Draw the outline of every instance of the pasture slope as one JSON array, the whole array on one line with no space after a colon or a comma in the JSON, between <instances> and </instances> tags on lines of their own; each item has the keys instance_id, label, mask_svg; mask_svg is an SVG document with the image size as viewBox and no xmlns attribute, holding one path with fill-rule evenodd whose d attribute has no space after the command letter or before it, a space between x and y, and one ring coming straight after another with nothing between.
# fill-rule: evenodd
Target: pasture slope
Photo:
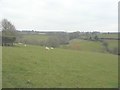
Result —
<instances>
[{"instance_id":1,"label":"pasture slope","mask_svg":"<svg viewBox=\"0 0 120 90\"><path fill-rule=\"evenodd\" d=\"M94 41L84 40L78 39L74 39L70 41L70 44L61 46L61 48L68 49L76 50L83 51L97 52L104 53L110 53L106 51L105 46L103 46L103 43L99 41ZM118 48L118 40L104 40L104 43L105 41L108 45L109 50L114 51L115 48L119 49L120 49L120 48Z\"/></svg>"},{"instance_id":2,"label":"pasture slope","mask_svg":"<svg viewBox=\"0 0 120 90\"><path fill-rule=\"evenodd\" d=\"M93 41L83 40L78 39L74 39L70 41L70 44L61 46L61 48L68 49L76 50L83 51L88 51L92 52L90 51L95 52L105 52L105 50L103 46L102 47L102 43L101 43L97 41L98 42Z\"/></svg>"},{"instance_id":3,"label":"pasture slope","mask_svg":"<svg viewBox=\"0 0 120 90\"><path fill-rule=\"evenodd\" d=\"M66 88L64 87L73 88L114 88L118 87L118 56L116 55L101 53L97 53L86 51L79 51L64 49L56 48L53 50L45 50L45 47L35 46L26 46L28 47L21 46L18 46L14 47L3 47L3 59L2 63L3 69L2 73L3 75L3 80L2 82L3 88L32 88L48 88Z\"/></svg>"},{"instance_id":4,"label":"pasture slope","mask_svg":"<svg viewBox=\"0 0 120 90\"><path fill-rule=\"evenodd\" d=\"M101 38L118 38L119 34L117 33L108 33L110 34L106 33L105 33L98 34L98 37Z\"/></svg>"}]
</instances>

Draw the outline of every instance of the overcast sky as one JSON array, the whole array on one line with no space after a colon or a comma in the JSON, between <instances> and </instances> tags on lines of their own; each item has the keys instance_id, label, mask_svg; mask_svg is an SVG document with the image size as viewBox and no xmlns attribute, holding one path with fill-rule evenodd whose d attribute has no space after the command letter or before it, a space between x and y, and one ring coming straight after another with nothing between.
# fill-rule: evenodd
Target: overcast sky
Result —
<instances>
[{"instance_id":1,"label":"overcast sky","mask_svg":"<svg viewBox=\"0 0 120 90\"><path fill-rule=\"evenodd\" d=\"M2 20L4 18L8 19L10 21L15 25L16 29L21 30L42 30L46 31L50 30L54 31L58 30L65 31L96 31L113 32L118 31L118 1L120 0L0 0L0 20Z\"/></svg>"}]
</instances>

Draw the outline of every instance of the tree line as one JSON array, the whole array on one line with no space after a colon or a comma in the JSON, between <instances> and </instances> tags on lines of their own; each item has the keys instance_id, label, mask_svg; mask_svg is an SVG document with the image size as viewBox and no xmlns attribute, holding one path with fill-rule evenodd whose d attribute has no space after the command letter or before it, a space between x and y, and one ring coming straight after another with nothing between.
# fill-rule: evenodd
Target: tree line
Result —
<instances>
[{"instance_id":1,"label":"tree line","mask_svg":"<svg viewBox=\"0 0 120 90\"><path fill-rule=\"evenodd\" d=\"M19 41L21 36L20 32L17 31L15 27L11 22L6 19L4 19L1 21L2 31L2 36L0 36L0 39L2 39L2 45L5 46L13 46L14 41L15 42L18 42ZM67 44L69 43L69 40L79 37L79 33L77 32L72 33L68 34L69 33L64 32L50 33L49 31L49 35L52 35L48 38L49 39L45 41L45 40L38 43L42 46L44 45L48 46L57 47L60 45ZM24 41L24 43L28 43L30 42ZM34 40L33 43L35 44Z\"/></svg>"},{"instance_id":2,"label":"tree line","mask_svg":"<svg viewBox=\"0 0 120 90\"><path fill-rule=\"evenodd\" d=\"M99 33L100 32L95 32L89 33L91 32L81 33L78 31L70 33L62 32L56 32L52 33L50 32L46 33L50 36L47 40L43 40L39 42L37 41L28 41L26 40L22 41L21 39L23 32L21 35L21 32L16 30L15 26L9 21L7 19L3 19L1 23L2 29L2 35L0 35L0 39L2 39L2 45L5 46L13 46L14 43L17 42L21 41L26 44L31 44L45 46L52 47L56 48L54 47L59 47L61 45L66 45L70 43L70 40L75 39L81 39L93 41L100 41L106 50L108 52L116 54L120 54L120 52L118 48L117 47L112 50L111 51L108 47L108 43L101 39L97 36ZM34 32L35 31L29 32L27 31L24 33L31 34L29 33L33 34Z\"/></svg>"}]
</instances>

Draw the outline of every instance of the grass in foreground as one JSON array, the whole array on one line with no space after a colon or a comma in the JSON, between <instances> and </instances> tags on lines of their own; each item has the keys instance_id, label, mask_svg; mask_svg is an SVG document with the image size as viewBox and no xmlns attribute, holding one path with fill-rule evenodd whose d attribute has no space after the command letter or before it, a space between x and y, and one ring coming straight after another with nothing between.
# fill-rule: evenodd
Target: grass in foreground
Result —
<instances>
[{"instance_id":1,"label":"grass in foreground","mask_svg":"<svg viewBox=\"0 0 120 90\"><path fill-rule=\"evenodd\" d=\"M118 59L116 55L108 54L96 53L92 52L76 51L72 50L56 49L48 51L46 51L44 47L34 46L29 46L25 47L19 46L21 47L3 47L3 79L2 84L3 82L3 88L11 87L12 88L24 88L29 87L36 88L49 87L47 88L64 87L77 88L77 87L81 88L92 87L90 88L106 87L111 88L118 87Z\"/></svg>"}]
</instances>

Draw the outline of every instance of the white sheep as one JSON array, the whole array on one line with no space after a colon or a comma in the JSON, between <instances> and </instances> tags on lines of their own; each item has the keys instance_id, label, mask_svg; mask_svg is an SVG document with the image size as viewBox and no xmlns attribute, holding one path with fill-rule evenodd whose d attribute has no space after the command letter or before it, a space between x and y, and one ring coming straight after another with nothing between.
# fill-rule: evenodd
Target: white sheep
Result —
<instances>
[{"instance_id":1,"label":"white sheep","mask_svg":"<svg viewBox=\"0 0 120 90\"><path fill-rule=\"evenodd\" d=\"M52 46L51 49L54 49Z\"/></svg>"},{"instance_id":2,"label":"white sheep","mask_svg":"<svg viewBox=\"0 0 120 90\"><path fill-rule=\"evenodd\" d=\"M28 45L24 44L25 47Z\"/></svg>"},{"instance_id":3,"label":"white sheep","mask_svg":"<svg viewBox=\"0 0 120 90\"><path fill-rule=\"evenodd\" d=\"M49 47L45 47L46 50L50 50Z\"/></svg>"}]
</instances>

